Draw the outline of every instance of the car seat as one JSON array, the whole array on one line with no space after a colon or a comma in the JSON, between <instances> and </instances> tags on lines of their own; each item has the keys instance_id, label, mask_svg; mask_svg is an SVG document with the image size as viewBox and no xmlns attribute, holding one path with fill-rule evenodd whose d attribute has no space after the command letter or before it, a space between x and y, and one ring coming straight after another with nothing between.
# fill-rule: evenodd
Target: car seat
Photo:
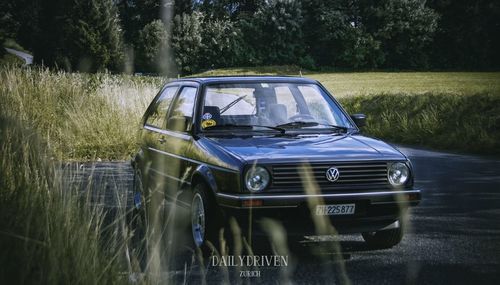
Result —
<instances>
[{"instance_id":1,"label":"car seat","mask_svg":"<svg viewBox=\"0 0 500 285\"><path fill-rule=\"evenodd\" d=\"M283 104L270 104L267 111L267 115L269 119L273 124L277 125L285 123L288 121L287 110L286 106Z\"/></svg>"}]
</instances>

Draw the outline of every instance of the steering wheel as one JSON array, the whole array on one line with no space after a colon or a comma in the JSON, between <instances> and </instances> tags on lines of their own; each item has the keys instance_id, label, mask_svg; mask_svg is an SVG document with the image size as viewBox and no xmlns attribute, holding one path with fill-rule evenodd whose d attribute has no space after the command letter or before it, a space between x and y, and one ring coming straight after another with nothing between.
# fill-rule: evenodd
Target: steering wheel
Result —
<instances>
[{"instance_id":1,"label":"steering wheel","mask_svg":"<svg viewBox=\"0 0 500 285\"><path fill-rule=\"evenodd\" d=\"M288 118L288 120L293 122L294 121L315 121L315 118L312 116L308 114L297 114Z\"/></svg>"}]
</instances>

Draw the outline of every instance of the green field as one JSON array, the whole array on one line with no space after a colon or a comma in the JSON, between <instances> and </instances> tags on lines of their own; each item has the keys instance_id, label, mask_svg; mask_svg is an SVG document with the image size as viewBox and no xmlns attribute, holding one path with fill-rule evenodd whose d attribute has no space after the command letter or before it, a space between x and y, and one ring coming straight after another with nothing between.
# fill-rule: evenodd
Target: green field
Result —
<instances>
[{"instance_id":1,"label":"green field","mask_svg":"<svg viewBox=\"0 0 500 285\"><path fill-rule=\"evenodd\" d=\"M500 94L500 72L351 72L347 73L339 72L313 72L301 71L295 67L283 67L237 68L215 70L202 73L194 76L227 75L244 75L263 74L272 75L283 74L296 76L300 76L300 72L305 77L315 79L319 81L332 93L336 96L341 97L352 95L397 94L416 94L431 93L464 95L482 93L489 93Z\"/></svg>"},{"instance_id":2,"label":"green field","mask_svg":"<svg viewBox=\"0 0 500 285\"><path fill-rule=\"evenodd\" d=\"M490 154L499 154L500 145L500 73L426 73L422 72L328 73L303 73L304 76L318 79L334 94L351 113L366 113L369 117L365 133L397 143L454 151ZM150 101L166 79L158 77L149 77L103 74L55 73L47 70L8 67L0 69L0 106L3 114L16 119L37 130L49 143L56 159L64 160L129 159L137 149L136 138L139 120ZM228 69L212 71L197 75L280 74L296 75L301 72L293 67L263 67L256 69Z\"/></svg>"}]
</instances>

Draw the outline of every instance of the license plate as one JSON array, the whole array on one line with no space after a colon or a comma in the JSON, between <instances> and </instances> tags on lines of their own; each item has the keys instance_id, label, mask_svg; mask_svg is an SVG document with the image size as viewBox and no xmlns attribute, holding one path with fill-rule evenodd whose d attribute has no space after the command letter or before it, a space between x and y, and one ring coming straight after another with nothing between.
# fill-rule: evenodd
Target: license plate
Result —
<instances>
[{"instance_id":1,"label":"license plate","mask_svg":"<svg viewBox=\"0 0 500 285\"><path fill-rule=\"evenodd\" d=\"M354 203L352 204L345 204L325 205L317 205L316 208L316 215L350 215L355 213L355 205Z\"/></svg>"}]
</instances>

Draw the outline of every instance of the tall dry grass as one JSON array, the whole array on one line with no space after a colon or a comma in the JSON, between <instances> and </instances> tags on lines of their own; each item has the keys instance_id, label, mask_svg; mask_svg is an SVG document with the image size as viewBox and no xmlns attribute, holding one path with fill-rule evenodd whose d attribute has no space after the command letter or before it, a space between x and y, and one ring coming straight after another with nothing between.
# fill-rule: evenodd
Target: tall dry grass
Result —
<instances>
[{"instance_id":1,"label":"tall dry grass","mask_svg":"<svg viewBox=\"0 0 500 285\"><path fill-rule=\"evenodd\" d=\"M68 159L124 158L128 152L134 151L134 140L128 132L134 133L141 112L150 99L137 95L153 93L154 80L144 81L133 78L119 77L107 74L90 75L80 74L54 73L44 69L26 69L10 66L0 70L0 148L2 155L0 161L0 246L1 252L0 284L36 283L41 284L110 284L127 282L128 276L121 273L127 269L125 254L131 234L126 226L126 205L114 205L116 209L111 214L105 201L95 201L91 195L100 195L109 190L113 181L103 181L101 185L91 185L93 179L82 193L82 182L77 179L79 169L66 166L64 161ZM91 188L103 193L92 193ZM127 189L114 189L125 193ZM120 96L126 91L129 96Z\"/></svg>"},{"instance_id":2,"label":"tall dry grass","mask_svg":"<svg viewBox=\"0 0 500 285\"><path fill-rule=\"evenodd\" d=\"M0 150L2 154L0 161L0 244L0 284L112 284L121 282L118 272L118 265L121 260L117 254L119 250L119 244L102 241L103 208L91 207L76 195L77 185L63 179L60 175L59 167L50 159L52 155L46 144L33 129L26 128L16 120L1 115L0 120Z\"/></svg>"},{"instance_id":3,"label":"tall dry grass","mask_svg":"<svg viewBox=\"0 0 500 285\"><path fill-rule=\"evenodd\" d=\"M2 113L18 118L22 122L37 130L48 142L57 159L91 160L100 158L112 160L128 158L136 149L135 135L137 131L139 121L145 109L162 84L163 78L146 78L105 74L87 74L56 72L41 68L22 68L11 66L0 70L0 93L4 101L2 105Z\"/></svg>"}]
</instances>

